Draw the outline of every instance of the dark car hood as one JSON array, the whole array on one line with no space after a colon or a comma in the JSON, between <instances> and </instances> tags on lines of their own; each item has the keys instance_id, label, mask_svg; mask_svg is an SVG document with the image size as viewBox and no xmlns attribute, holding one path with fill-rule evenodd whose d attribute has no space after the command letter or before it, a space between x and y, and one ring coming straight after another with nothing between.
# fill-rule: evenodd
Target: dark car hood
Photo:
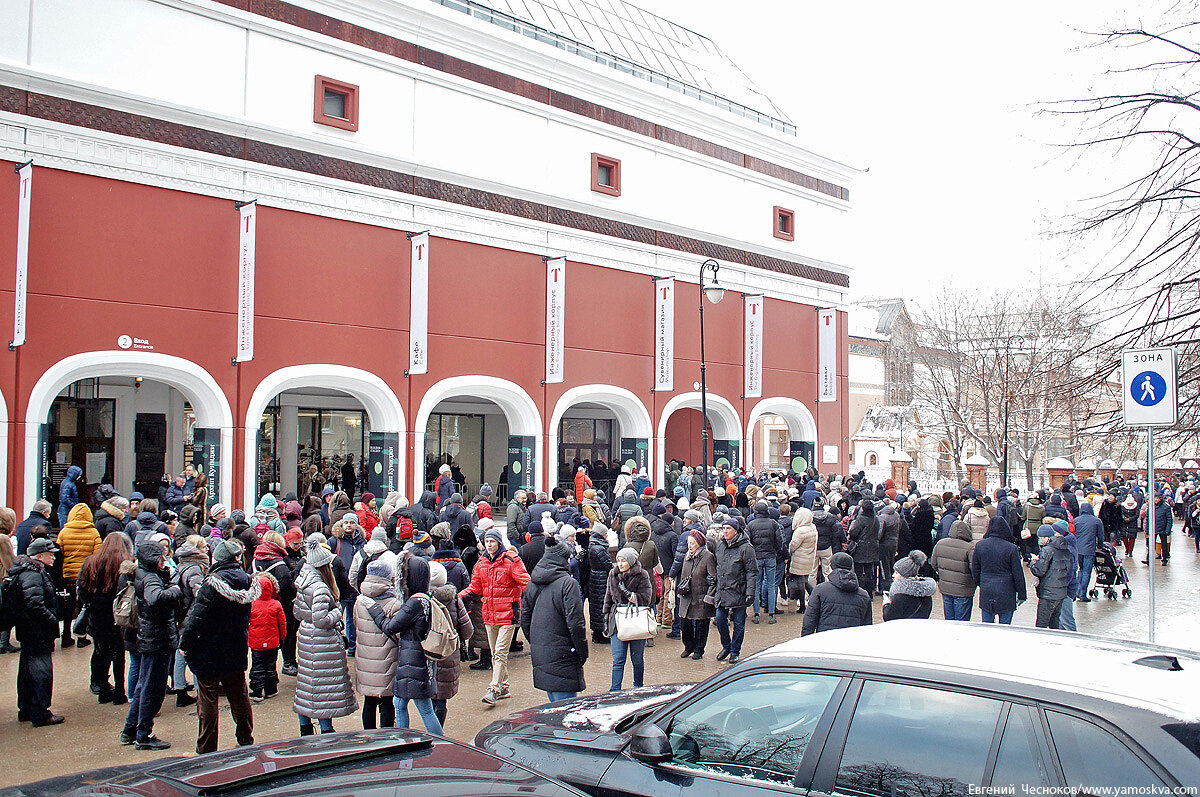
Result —
<instances>
[{"instance_id":1,"label":"dark car hood","mask_svg":"<svg viewBox=\"0 0 1200 797\"><path fill-rule=\"evenodd\" d=\"M619 747L625 740L614 731L627 729L617 727L622 720L635 714L645 714L672 700L695 684L681 683L645 687L582 697L529 709L513 714L482 729L475 739L476 744L487 749L485 742L489 737L513 733L551 737L564 741L593 742L608 734Z\"/></svg>"}]
</instances>

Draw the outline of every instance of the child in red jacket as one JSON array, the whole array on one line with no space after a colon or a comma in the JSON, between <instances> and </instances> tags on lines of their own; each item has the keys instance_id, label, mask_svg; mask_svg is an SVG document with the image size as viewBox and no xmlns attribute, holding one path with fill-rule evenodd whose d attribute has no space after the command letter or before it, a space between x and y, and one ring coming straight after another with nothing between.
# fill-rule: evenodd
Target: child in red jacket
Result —
<instances>
[{"instance_id":1,"label":"child in red jacket","mask_svg":"<svg viewBox=\"0 0 1200 797\"><path fill-rule=\"evenodd\" d=\"M273 576L265 572L257 575L261 588L261 595L252 603L249 631L249 643L251 654L251 666L249 676L249 695L252 701L260 702L277 694L279 679L276 666L280 645L287 633L287 619L281 603L275 597L279 587Z\"/></svg>"}]
</instances>

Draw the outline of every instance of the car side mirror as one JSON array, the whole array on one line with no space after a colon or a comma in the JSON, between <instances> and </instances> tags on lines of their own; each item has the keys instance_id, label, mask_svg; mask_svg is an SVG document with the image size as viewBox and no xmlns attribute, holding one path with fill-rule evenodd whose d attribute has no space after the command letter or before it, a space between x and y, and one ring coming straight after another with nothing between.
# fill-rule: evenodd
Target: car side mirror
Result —
<instances>
[{"instance_id":1,"label":"car side mirror","mask_svg":"<svg viewBox=\"0 0 1200 797\"><path fill-rule=\"evenodd\" d=\"M647 764L659 764L672 760L673 754L667 734L654 723L644 723L635 730L633 734L630 749L630 754L634 759Z\"/></svg>"}]
</instances>

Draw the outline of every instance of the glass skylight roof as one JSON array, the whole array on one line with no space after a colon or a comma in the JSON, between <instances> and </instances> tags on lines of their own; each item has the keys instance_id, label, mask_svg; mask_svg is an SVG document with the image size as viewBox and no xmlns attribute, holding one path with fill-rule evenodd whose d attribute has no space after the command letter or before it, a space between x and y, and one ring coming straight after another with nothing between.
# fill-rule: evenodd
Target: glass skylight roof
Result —
<instances>
[{"instance_id":1,"label":"glass skylight roof","mask_svg":"<svg viewBox=\"0 0 1200 797\"><path fill-rule=\"evenodd\" d=\"M797 134L794 125L711 40L622 0L432 0L442 5L506 28L530 38L668 88L791 135Z\"/></svg>"}]
</instances>

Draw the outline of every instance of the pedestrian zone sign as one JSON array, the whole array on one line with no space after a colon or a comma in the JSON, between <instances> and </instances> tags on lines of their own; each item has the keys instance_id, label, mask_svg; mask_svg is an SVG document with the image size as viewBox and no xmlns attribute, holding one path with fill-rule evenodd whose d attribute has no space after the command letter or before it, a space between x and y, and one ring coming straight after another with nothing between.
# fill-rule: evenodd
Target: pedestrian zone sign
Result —
<instances>
[{"instance_id":1,"label":"pedestrian zone sign","mask_svg":"<svg viewBox=\"0 0 1200 797\"><path fill-rule=\"evenodd\" d=\"M1122 382L1124 421L1127 426L1174 426L1177 421L1177 386L1175 349L1168 347L1152 349L1122 351Z\"/></svg>"}]
</instances>

